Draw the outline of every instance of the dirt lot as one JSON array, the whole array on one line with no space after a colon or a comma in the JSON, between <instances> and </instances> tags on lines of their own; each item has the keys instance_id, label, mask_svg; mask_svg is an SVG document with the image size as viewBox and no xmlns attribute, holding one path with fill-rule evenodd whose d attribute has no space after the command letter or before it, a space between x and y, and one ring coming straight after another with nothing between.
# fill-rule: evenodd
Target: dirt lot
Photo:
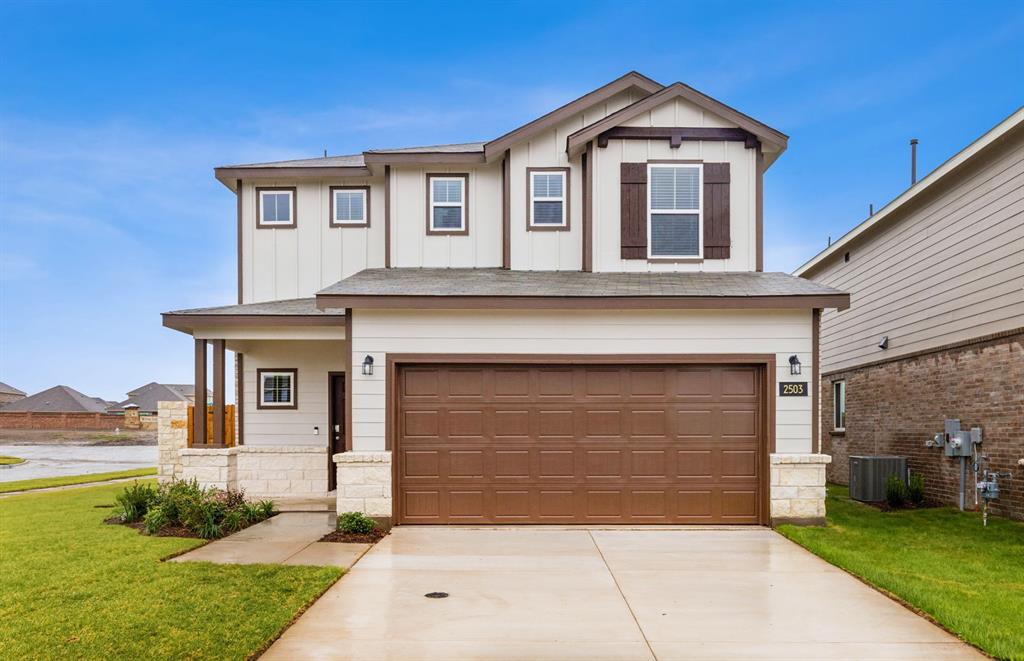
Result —
<instances>
[{"instance_id":1,"label":"dirt lot","mask_svg":"<svg viewBox=\"0 0 1024 661\"><path fill-rule=\"evenodd\" d=\"M0 445L53 445L112 446L141 446L158 444L156 431L123 430L119 432L107 431L72 431L50 430L19 430L1 429L0 434Z\"/></svg>"}]
</instances>

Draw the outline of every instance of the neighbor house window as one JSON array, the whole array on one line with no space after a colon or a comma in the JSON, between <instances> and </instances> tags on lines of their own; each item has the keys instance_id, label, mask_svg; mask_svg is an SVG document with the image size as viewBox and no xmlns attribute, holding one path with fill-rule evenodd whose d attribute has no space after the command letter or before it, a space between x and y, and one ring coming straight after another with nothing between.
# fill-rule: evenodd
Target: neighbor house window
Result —
<instances>
[{"instance_id":1,"label":"neighbor house window","mask_svg":"<svg viewBox=\"0 0 1024 661\"><path fill-rule=\"evenodd\" d=\"M446 174L427 174L428 219L428 233L454 234L468 233L467 174L450 175Z\"/></svg>"},{"instance_id":2,"label":"neighbor house window","mask_svg":"<svg viewBox=\"0 0 1024 661\"><path fill-rule=\"evenodd\" d=\"M528 229L568 229L568 168L563 169L535 170L528 169L528 189L529 205Z\"/></svg>"},{"instance_id":3,"label":"neighbor house window","mask_svg":"<svg viewBox=\"0 0 1024 661\"><path fill-rule=\"evenodd\" d=\"M676 258L702 258L702 166L698 164L650 164L648 175L648 257L669 259Z\"/></svg>"},{"instance_id":4,"label":"neighbor house window","mask_svg":"<svg viewBox=\"0 0 1024 661\"><path fill-rule=\"evenodd\" d=\"M265 228L290 228L296 226L296 188L257 188L257 209L258 227Z\"/></svg>"},{"instance_id":5,"label":"neighbor house window","mask_svg":"<svg viewBox=\"0 0 1024 661\"><path fill-rule=\"evenodd\" d=\"M369 187L331 187L331 210L330 223L331 227L357 226L364 227L369 226Z\"/></svg>"},{"instance_id":6,"label":"neighbor house window","mask_svg":"<svg viewBox=\"0 0 1024 661\"><path fill-rule=\"evenodd\" d=\"M846 386L845 381L833 381L834 409L834 429L838 431L845 431L846 399Z\"/></svg>"},{"instance_id":7,"label":"neighbor house window","mask_svg":"<svg viewBox=\"0 0 1024 661\"><path fill-rule=\"evenodd\" d=\"M297 408L297 370L281 368L282 369L257 369L259 389L258 408Z\"/></svg>"}]
</instances>

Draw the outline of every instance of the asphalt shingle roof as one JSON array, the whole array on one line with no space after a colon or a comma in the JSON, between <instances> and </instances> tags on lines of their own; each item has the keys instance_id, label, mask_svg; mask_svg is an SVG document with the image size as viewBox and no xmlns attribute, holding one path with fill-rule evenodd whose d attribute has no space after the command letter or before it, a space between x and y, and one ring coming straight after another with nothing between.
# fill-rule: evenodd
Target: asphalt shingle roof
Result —
<instances>
[{"instance_id":1,"label":"asphalt shingle roof","mask_svg":"<svg viewBox=\"0 0 1024 661\"><path fill-rule=\"evenodd\" d=\"M221 315L225 316L242 315L283 316L344 316L343 310L321 310L317 308L315 298L302 298L256 303L177 310L166 313L172 315Z\"/></svg>"},{"instance_id":2,"label":"asphalt shingle roof","mask_svg":"<svg viewBox=\"0 0 1024 661\"><path fill-rule=\"evenodd\" d=\"M15 395L26 395L27 393L5 383L0 382L0 394Z\"/></svg>"},{"instance_id":3,"label":"asphalt shingle roof","mask_svg":"<svg viewBox=\"0 0 1024 661\"><path fill-rule=\"evenodd\" d=\"M103 412L110 404L99 398L90 397L68 386L59 385L5 405L0 410L7 411L59 412Z\"/></svg>"}]
</instances>

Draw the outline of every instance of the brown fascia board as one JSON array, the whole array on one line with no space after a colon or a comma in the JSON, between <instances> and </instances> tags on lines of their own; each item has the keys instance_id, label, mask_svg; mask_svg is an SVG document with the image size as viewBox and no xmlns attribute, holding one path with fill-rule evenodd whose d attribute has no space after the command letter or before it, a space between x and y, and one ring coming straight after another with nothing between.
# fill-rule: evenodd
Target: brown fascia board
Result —
<instances>
[{"instance_id":1,"label":"brown fascia board","mask_svg":"<svg viewBox=\"0 0 1024 661\"><path fill-rule=\"evenodd\" d=\"M528 123L485 144L484 149L486 161L491 162L501 157L511 145L546 129L591 106L634 86L652 95L663 88L661 84L635 71L631 71L617 79L578 98Z\"/></svg>"},{"instance_id":2,"label":"brown fascia board","mask_svg":"<svg viewBox=\"0 0 1024 661\"><path fill-rule=\"evenodd\" d=\"M787 148L788 136L701 92L680 82L676 82L568 136L566 150L571 157L583 150L588 142L594 139L602 132L616 126L660 105L673 98L681 97L721 117L754 134L765 143L774 146L777 150L775 157ZM775 159L766 155L766 159L769 163Z\"/></svg>"},{"instance_id":3,"label":"brown fascia board","mask_svg":"<svg viewBox=\"0 0 1024 661\"><path fill-rule=\"evenodd\" d=\"M198 326L237 327L296 326L345 326L345 315L234 315L212 314L184 314L162 313L162 326L190 334Z\"/></svg>"},{"instance_id":4,"label":"brown fascia board","mask_svg":"<svg viewBox=\"0 0 1024 661\"><path fill-rule=\"evenodd\" d=\"M572 309L595 310L620 309L779 309L832 308L840 310L849 308L850 294L754 296L715 296L605 297L457 296L346 295L318 294L316 300L318 309L350 308L359 309L404 308L409 309L552 309L565 310Z\"/></svg>"},{"instance_id":5,"label":"brown fascia board","mask_svg":"<svg viewBox=\"0 0 1024 661\"><path fill-rule=\"evenodd\" d=\"M479 164L485 163L484 153L477 151L472 152L427 152L393 153L367 152L363 153L364 162L368 165L384 165L447 164L456 165Z\"/></svg>"},{"instance_id":6,"label":"brown fascia board","mask_svg":"<svg viewBox=\"0 0 1024 661\"><path fill-rule=\"evenodd\" d=\"M227 167L214 168L215 177L230 190L236 191L236 180L315 179L334 179L372 176L370 169L366 167L350 166L352 167L245 167L241 168Z\"/></svg>"}]
</instances>

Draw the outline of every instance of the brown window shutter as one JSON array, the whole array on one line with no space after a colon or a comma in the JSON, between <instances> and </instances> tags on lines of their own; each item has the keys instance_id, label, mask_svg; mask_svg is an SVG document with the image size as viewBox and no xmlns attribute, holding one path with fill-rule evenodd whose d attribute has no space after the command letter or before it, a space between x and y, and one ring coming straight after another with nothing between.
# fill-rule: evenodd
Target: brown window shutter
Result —
<instances>
[{"instance_id":1,"label":"brown window shutter","mask_svg":"<svg viewBox=\"0 0 1024 661\"><path fill-rule=\"evenodd\" d=\"M704 199L704 259L728 259L730 255L730 163L705 163L703 191Z\"/></svg>"},{"instance_id":2,"label":"brown window shutter","mask_svg":"<svg viewBox=\"0 0 1024 661\"><path fill-rule=\"evenodd\" d=\"M620 242L622 259L647 259L647 163L620 163Z\"/></svg>"}]
</instances>

